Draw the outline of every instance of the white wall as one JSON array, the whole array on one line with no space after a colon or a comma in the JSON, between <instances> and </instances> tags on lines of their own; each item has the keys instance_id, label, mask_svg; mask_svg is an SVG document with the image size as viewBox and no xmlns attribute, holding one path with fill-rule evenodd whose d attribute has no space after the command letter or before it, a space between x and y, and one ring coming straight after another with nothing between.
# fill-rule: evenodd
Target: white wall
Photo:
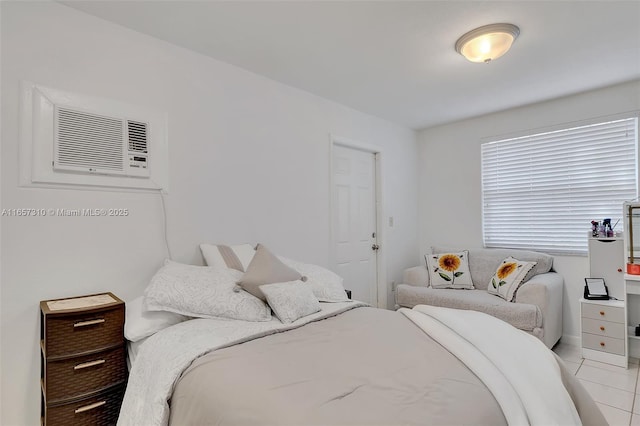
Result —
<instances>
[{"instance_id":1,"label":"white wall","mask_svg":"<svg viewBox=\"0 0 640 426\"><path fill-rule=\"evenodd\" d=\"M98 19L55 3L1 2L2 106L2 208L129 208L129 218L80 217L2 218L1 325L1 378L2 390L1 425L36 425L39 420L39 300L110 291L127 300L141 294L147 282L165 257L160 198L155 194L27 188L18 187L18 88L22 79L61 89L166 110L169 118L170 193L167 197L169 239L175 261L203 264L198 247L199 242L262 242L280 254L326 266L329 258L329 133L383 148L385 210L395 218L395 227L386 231L387 283L400 278L402 269L415 264L417 249L417 171L415 134L412 130L378 119L200 55Z\"/></svg>"},{"instance_id":2,"label":"white wall","mask_svg":"<svg viewBox=\"0 0 640 426\"><path fill-rule=\"evenodd\" d=\"M423 254L433 245L448 245L475 247L482 247L481 165L480 146L482 138L536 129L636 110L640 110L640 80L585 93L426 129L418 133L419 149L419 197L420 249ZM554 268L563 275L565 280L564 303L564 333L566 340L579 335L579 299L582 294L584 279L588 274L587 257L555 256ZM590 225L585 223L585 237Z\"/></svg>"}]
</instances>

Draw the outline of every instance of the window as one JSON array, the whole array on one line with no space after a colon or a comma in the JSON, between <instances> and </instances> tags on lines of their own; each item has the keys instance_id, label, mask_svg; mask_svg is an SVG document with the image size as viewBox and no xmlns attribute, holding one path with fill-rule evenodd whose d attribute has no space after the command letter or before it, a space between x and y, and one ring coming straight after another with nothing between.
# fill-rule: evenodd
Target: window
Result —
<instances>
[{"instance_id":1,"label":"window","mask_svg":"<svg viewBox=\"0 0 640 426\"><path fill-rule=\"evenodd\" d=\"M593 220L612 219L612 224L622 218L622 202L637 198L637 138L638 118L635 117L484 143L481 148L482 166L483 230L485 247L524 248L559 254L587 254L587 236ZM613 230L622 231L622 219Z\"/></svg>"}]
</instances>

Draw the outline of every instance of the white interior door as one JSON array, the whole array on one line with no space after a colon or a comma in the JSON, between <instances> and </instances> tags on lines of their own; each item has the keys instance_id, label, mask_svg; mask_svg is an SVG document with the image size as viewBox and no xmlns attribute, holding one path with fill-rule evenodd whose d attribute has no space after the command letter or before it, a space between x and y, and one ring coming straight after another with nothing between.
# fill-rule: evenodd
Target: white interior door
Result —
<instances>
[{"instance_id":1,"label":"white interior door","mask_svg":"<svg viewBox=\"0 0 640 426\"><path fill-rule=\"evenodd\" d=\"M332 227L337 273L343 277L345 288L352 291L352 298L377 306L377 261L376 218L376 168L375 154L334 144L333 153L333 180Z\"/></svg>"}]
</instances>

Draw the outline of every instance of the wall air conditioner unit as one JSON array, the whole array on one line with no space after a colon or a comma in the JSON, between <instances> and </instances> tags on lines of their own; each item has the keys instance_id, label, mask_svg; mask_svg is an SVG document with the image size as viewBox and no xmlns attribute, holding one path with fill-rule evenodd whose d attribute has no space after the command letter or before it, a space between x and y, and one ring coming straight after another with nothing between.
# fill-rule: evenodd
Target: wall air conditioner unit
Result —
<instances>
[{"instance_id":1,"label":"wall air conditioner unit","mask_svg":"<svg viewBox=\"0 0 640 426\"><path fill-rule=\"evenodd\" d=\"M20 185L52 187L71 185L86 187L121 188L137 190L159 190L168 191L168 169L167 122L166 113L113 100L88 96L45 87L27 82L22 82L21 110Z\"/></svg>"},{"instance_id":2,"label":"wall air conditioner unit","mask_svg":"<svg viewBox=\"0 0 640 426\"><path fill-rule=\"evenodd\" d=\"M148 124L143 122L88 113L68 108L56 107L54 122L54 157L53 164L54 170L65 171L141 177L149 178L149 153L147 136Z\"/></svg>"}]
</instances>

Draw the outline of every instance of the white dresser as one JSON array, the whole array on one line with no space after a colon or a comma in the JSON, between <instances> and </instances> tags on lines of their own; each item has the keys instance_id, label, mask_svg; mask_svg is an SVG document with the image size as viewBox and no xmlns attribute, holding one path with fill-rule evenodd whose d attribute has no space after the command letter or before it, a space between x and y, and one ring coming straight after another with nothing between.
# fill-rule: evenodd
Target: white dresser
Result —
<instances>
[{"instance_id":1,"label":"white dresser","mask_svg":"<svg viewBox=\"0 0 640 426\"><path fill-rule=\"evenodd\" d=\"M614 300L601 301L581 299L581 328L582 354L584 358L607 363L627 368L628 353L626 331L626 309L624 301Z\"/></svg>"}]
</instances>

